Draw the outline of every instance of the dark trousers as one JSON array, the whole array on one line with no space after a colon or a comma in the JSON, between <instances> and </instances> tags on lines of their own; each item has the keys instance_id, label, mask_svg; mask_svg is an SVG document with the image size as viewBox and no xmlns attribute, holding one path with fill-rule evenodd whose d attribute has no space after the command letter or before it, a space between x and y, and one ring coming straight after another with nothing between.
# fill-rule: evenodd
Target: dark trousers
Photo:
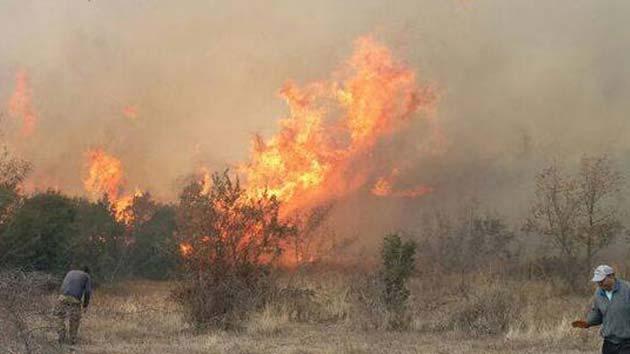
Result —
<instances>
[{"instance_id":1,"label":"dark trousers","mask_svg":"<svg viewBox=\"0 0 630 354\"><path fill-rule=\"evenodd\" d=\"M604 342L602 348L602 354L630 354L630 341L627 341L617 344L604 340Z\"/></svg>"}]
</instances>

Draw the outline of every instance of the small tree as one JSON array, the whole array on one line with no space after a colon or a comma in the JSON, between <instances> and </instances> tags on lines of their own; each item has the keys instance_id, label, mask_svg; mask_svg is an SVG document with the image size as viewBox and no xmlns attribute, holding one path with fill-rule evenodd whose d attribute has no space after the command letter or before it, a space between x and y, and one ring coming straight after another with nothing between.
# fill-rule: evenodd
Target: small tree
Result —
<instances>
[{"instance_id":1,"label":"small tree","mask_svg":"<svg viewBox=\"0 0 630 354\"><path fill-rule=\"evenodd\" d=\"M622 227L617 217L617 207L613 197L621 187L621 176L613 167L608 157L604 155L597 157L584 157L581 161L579 173L575 175L567 175L557 163L545 169L536 177L536 192L530 215L524 225L525 231L533 232L551 239L552 243L559 252L563 266L562 275L572 288L576 286L576 269L583 271L592 266L593 258L596 253L610 243Z\"/></svg>"},{"instance_id":2,"label":"small tree","mask_svg":"<svg viewBox=\"0 0 630 354\"><path fill-rule=\"evenodd\" d=\"M560 253L563 266L562 275L571 286L575 285L575 275L574 268L577 264L576 236L578 212L580 205L579 187L574 178L566 175L558 165L554 164L541 172L536 178L536 184L535 201L531 209L531 213L524 226L525 231L537 233L542 236L550 238L553 244Z\"/></svg>"},{"instance_id":3,"label":"small tree","mask_svg":"<svg viewBox=\"0 0 630 354\"><path fill-rule=\"evenodd\" d=\"M383 264L382 273L384 284L384 292L383 296L384 302L389 310L396 313L401 313L405 308L410 292L407 286L407 282L414 269L415 265L416 244L412 241L403 242L397 234L391 234L384 237L381 255Z\"/></svg>"},{"instance_id":4,"label":"small tree","mask_svg":"<svg viewBox=\"0 0 630 354\"><path fill-rule=\"evenodd\" d=\"M620 191L622 184L622 176L614 167L610 158L606 155L592 157L582 157L580 168L577 178L580 189L579 201L581 210L577 236L577 240L584 248L585 265L590 270L593 266L593 258L598 251L610 243L614 236L621 232L623 228L617 216L618 212L615 203L615 196Z\"/></svg>"}]
</instances>

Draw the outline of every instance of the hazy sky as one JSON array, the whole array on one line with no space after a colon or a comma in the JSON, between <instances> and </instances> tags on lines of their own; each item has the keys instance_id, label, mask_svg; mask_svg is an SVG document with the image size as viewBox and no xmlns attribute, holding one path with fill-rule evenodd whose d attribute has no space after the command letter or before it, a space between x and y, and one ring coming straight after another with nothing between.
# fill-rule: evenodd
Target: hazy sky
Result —
<instances>
[{"instance_id":1,"label":"hazy sky","mask_svg":"<svg viewBox=\"0 0 630 354\"><path fill-rule=\"evenodd\" d=\"M167 199L176 194L178 179L205 164L215 170L247 159L252 134L272 135L287 109L276 93L288 78L300 84L327 78L351 52L353 39L369 33L393 50L395 56L415 70L421 83L429 82L441 92L437 115L449 147L441 156L419 156L413 128L399 137L409 146L404 150L416 166L406 179L419 179L451 194L488 195L488 199L502 199L508 210L512 203L503 193L525 196L531 190L531 176L553 157L573 162L583 154L610 151L623 167L630 165L630 37L629 1L558 1L459 0L407 1L309 1L23 0L0 0L0 97L4 138L10 140L16 151L34 164L33 178L43 180L72 193L81 193L85 150L99 146L123 160L129 188L139 186ZM38 124L33 137L19 138L19 129L6 112L18 70L28 73ZM133 106L138 115L133 121L122 114L125 107Z\"/></svg>"}]
</instances>

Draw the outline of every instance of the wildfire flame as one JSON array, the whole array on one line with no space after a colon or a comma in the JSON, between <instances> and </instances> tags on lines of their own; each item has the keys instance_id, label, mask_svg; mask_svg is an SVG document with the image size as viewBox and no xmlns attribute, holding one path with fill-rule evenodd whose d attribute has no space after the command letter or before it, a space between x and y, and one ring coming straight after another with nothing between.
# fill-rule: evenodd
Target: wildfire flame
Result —
<instances>
[{"instance_id":1,"label":"wildfire flame","mask_svg":"<svg viewBox=\"0 0 630 354\"><path fill-rule=\"evenodd\" d=\"M87 152L88 166L88 173L87 177L84 181L84 188L90 193L92 197L97 198L106 193L112 202L118 199L123 179L123 173L122 164L118 158L108 154L98 147L97 149L92 149Z\"/></svg>"},{"instance_id":2,"label":"wildfire flame","mask_svg":"<svg viewBox=\"0 0 630 354\"><path fill-rule=\"evenodd\" d=\"M181 255L184 257L185 257L189 256L192 252L193 251L193 247L190 244L186 243L180 243L179 247Z\"/></svg>"},{"instance_id":3,"label":"wildfire flame","mask_svg":"<svg viewBox=\"0 0 630 354\"><path fill-rule=\"evenodd\" d=\"M398 190L394 190L393 186L395 183L400 173L398 169L394 168L389 176L379 178L372 188L371 193L377 196L382 197L387 197L391 196L396 197L402 197L413 198L421 196L432 192L432 188L422 184L410 189Z\"/></svg>"},{"instance_id":4,"label":"wildfire flame","mask_svg":"<svg viewBox=\"0 0 630 354\"><path fill-rule=\"evenodd\" d=\"M119 159L106 153L103 149L97 148L87 151L88 167L88 171L87 176L84 180L84 187L93 198L98 198L105 194L107 194L117 220L128 224L133 221L134 216L125 210L132 205L134 198L142 196L143 192L138 187L132 195L122 195L124 180L123 166Z\"/></svg>"},{"instance_id":5,"label":"wildfire flame","mask_svg":"<svg viewBox=\"0 0 630 354\"><path fill-rule=\"evenodd\" d=\"M128 212L128 208L133 205L134 199L142 196L145 194L139 189L137 187L133 195L127 195L120 198L112 201L112 205L114 210L116 219L126 224L129 224L134 221L135 217L132 212Z\"/></svg>"},{"instance_id":6,"label":"wildfire flame","mask_svg":"<svg viewBox=\"0 0 630 354\"><path fill-rule=\"evenodd\" d=\"M25 71L19 70L16 75L15 89L9 100L8 108L11 115L22 120L22 125L21 134L26 137L32 135L35 129L37 118L32 105L32 94L28 82L28 77Z\"/></svg>"},{"instance_id":7,"label":"wildfire flame","mask_svg":"<svg viewBox=\"0 0 630 354\"><path fill-rule=\"evenodd\" d=\"M247 187L252 195L260 195L266 192L276 196L283 201L285 213L321 200L344 196L369 182L376 169L369 160L377 142L384 137L396 132L420 111L432 109L437 97L430 88L417 86L415 73L393 57L390 51L370 37L361 37L355 43L355 51L342 69L340 77L299 87L290 81L279 92L289 107L289 116L280 121L280 132L266 141L259 137L254 138L252 155L248 164L240 166L246 177ZM410 196L424 194L428 189L405 192ZM383 180L379 188L385 188Z\"/></svg>"}]
</instances>

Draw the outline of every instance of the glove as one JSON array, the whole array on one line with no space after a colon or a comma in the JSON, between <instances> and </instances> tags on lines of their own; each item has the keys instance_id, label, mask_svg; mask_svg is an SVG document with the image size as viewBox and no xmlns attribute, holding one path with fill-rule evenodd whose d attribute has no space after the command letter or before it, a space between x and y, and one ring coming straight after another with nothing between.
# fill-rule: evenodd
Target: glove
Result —
<instances>
[{"instance_id":1,"label":"glove","mask_svg":"<svg viewBox=\"0 0 630 354\"><path fill-rule=\"evenodd\" d=\"M584 328L584 329L589 327L588 323L586 321L582 320L578 320L571 323L571 324L573 328Z\"/></svg>"}]
</instances>

